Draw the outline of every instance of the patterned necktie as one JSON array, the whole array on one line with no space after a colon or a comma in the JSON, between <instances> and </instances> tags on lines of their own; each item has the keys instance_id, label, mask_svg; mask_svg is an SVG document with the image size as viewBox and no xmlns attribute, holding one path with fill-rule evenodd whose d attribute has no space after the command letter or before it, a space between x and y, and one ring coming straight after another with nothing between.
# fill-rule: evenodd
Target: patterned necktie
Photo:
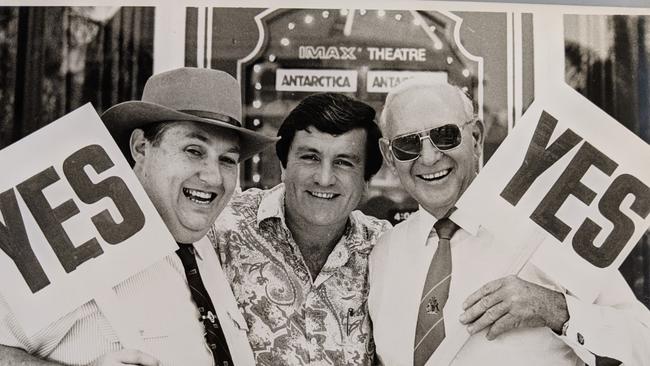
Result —
<instances>
[{"instance_id":1,"label":"patterned necktie","mask_svg":"<svg viewBox=\"0 0 650 366\"><path fill-rule=\"evenodd\" d=\"M198 308L200 315L199 320L203 323L205 331L205 339L212 352L216 366L232 366L233 362L222 330L212 302L205 288L199 272L193 246L189 244L179 244L179 248L176 252L183 264L188 282L192 298Z\"/></svg>"},{"instance_id":2,"label":"patterned necktie","mask_svg":"<svg viewBox=\"0 0 650 366\"><path fill-rule=\"evenodd\" d=\"M438 238L438 247L433 257L429 267L419 307L414 346L414 366L424 365L445 337L444 323L442 311L448 297L451 275L451 263L450 240L458 226L448 218L442 218L433 225ZM432 240L433 229L427 241Z\"/></svg>"}]
</instances>

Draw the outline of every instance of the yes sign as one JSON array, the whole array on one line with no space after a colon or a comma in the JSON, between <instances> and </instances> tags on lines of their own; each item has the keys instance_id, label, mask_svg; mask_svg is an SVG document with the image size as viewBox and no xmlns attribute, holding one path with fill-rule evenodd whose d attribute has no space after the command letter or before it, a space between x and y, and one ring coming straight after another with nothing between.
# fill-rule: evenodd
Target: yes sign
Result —
<instances>
[{"instance_id":1,"label":"yes sign","mask_svg":"<svg viewBox=\"0 0 650 366\"><path fill-rule=\"evenodd\" d=\"M554 86L552 93L536 95L533 103L464 193L457 203L458 210L454 215L468 224L481 227L497 238L503 251L527 253L522 261L530 262L570 291L586 301L592 301L609 272L617 269L650 225L650 171L647 166L650 159L650 146L569 86L563 84Z\"/></svg>"},{"instance_id":2,"label":"yes sign","mask_svg":"<svg viewBox=\"0 0 650 366\"><path fill-rule=\"evenodd\" d=\"M621 203L627 195L633 195L634 200L629 209L645 220L650 212L650 188L633 175L621 174L613 180L598 202L598 208L601 215L613 223L614 228L600 246L594 245L594 240L602 228L592 220L588 218L579 226L572 240L573 249L582 257L594 265L601 268L607 267L615 260L632 236L635 230L634 222L620 210ZM597 195L594 191L580 181L592 165L610 177L619 164L585 141L563 172L531 215L531 219L560 241L564 241L571 230L569 226L554 215L571 194L589 206ZM551 136L557 124L557 119L544 111L540 118L522 164L500 195L511 204L515 206L537 178L584 139L570 129L565 130L552 144L548 145Z\"/></svg>"},{"instance_id":3,"label":"yes sign","mask_svg":"<svg viewBox=\"0 0 650 366\"><path fill-rule=\"evenodd\" d=\"M71 198L56 207L52 208L42 190L62 179L52 165L51 166L22 182L15 187L0 193L0 212L5 219L5 224L0 223L0 248L12 259L33 293L37 292L51 283L30 246L23 218L17 202L16 191L20 194L66 272L70 273L83 263L102 254L103 250L95 237L78 246L72 243L61 223L80 213L79 209ZM102 147L98 145L90 145L82 148L67 157L63 163L63 171L66 179L80 200L87 204L93 204L105 197L110 197L124 219L119 223L115 222L108 211L104 210L90 219L105 242L113 245L120 244L142 229L145 223L145 217L126 184L120 177L111 176L96 184L92 182L84 170L85 166L90 166L99 174L114 166L113 162Z\"/></svg>"}]
</instances>

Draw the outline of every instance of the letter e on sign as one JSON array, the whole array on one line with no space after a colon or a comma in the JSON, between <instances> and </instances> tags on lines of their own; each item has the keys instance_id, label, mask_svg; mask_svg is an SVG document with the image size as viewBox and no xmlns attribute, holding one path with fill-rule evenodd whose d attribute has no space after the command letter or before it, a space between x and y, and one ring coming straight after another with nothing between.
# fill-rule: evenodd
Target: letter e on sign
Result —
<instances>
[{"instance_id":1,"label":"letter e on sign","mask_svg":"<svg viewBox=\"0 0 650 366\"><path fill-rule=\"evenodd\" d=\"M111 168L114 164L103 148L98 145L91 145L83 148L74 153L65 160L63 164L64 174L77 195L84 203L91 204L96 202L105 197L109 197L113 201L123 218L122 223L115 223L108 210L104 210L91 218L92 221L103 239L110 244L119 244L134 235L144 227L145 217L132 194L123 180L116 176L109 177L96 184L92 182L85 172L84 167L89 165L99 174Z\"/></svg>"}]
</instances>

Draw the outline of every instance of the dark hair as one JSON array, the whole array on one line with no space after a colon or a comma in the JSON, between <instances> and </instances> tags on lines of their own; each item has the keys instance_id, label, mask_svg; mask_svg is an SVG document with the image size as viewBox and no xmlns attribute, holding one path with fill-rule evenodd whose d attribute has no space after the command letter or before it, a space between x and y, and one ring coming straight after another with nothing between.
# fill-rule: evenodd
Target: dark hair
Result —
<instances>
[{"instance_id":1,"label":"dark hair","mask_svg":"<svg viewBox=\"0 0 650 366\"><path fill-rule=\"evenodd\" d=\"M170 127L171 123L167 122L157 122L148 124L141 128L143 130L143 134L144 138L150 142L154 146L159 146L162 139L163 133Z\"/></svg>"},{"instance_id":2,"label":"dark hair","mask_svg":"<svg viewBox=\"0 0 650 366\"><path fill-rule=\"evenodd\" d=\"M139 128L143 131L143 135L146 140L152 143L153 146L159 146L162 139L163 134L170 126L170 122L154 122ZM131 167L135 167L135 161L131 155L130 146L130 137L131 133L129 133L127 138L124 143L120 145L123 154L131 166Z\"/></svg>"},{"instance_id":3,"label":"dark hair","mask_svg":"<svg viewBox=\"0 0 650 366\"><path fill-rule=\"evenodd\" d=\"M312 126L322 132L334 135L339 135L357 128L363 129L367 132L364 178L367 181L380 170L383 161L379 146L379 140L382 136L380 131L375 121L375 110L367 104L342 94L336 93L319 93L308 96L304 99L287 115L279 129L277 135L280 139L276 144L276 153L283 167L286 168L288 154L296 131L305 130Z\"/></svg>"}]
</instances>

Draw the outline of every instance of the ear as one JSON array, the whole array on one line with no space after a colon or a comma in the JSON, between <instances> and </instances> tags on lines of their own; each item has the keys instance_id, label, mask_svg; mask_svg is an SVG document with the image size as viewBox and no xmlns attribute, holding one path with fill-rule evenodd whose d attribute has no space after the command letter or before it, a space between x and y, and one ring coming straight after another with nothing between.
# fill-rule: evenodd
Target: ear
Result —
<instances>
[{"instance_id":1,"label":"ear","mask_svg":"<svg viewBox=\"0 0 650 366\"><path fill-rule=\"evenodd\" d=\"M143 130L139 129L134 129L131 134L129 142L130 149L131 155L136 164L136 165L144 159L146 154L147 147L149 142L144 136Z\"/></svg>"},{"instance_id":2,"label":"ear","mask_svg":"<svg viewBox=\"0 0 650 366\"><path fill-rule=\"evenodd\" d=\"M379 144L380 150L384 159L384 160L388 166L394 173L396 172L394 156L392 154L390 150L390 143L388 139L383 137L379 140Z\"/></svg>"},{"instance_id":3,"label":"ear","mask_svg":"<svg viewBox=\"0 0 650 366\"><path fill-rule=\"evenodd\" d=\"M471 127L472 143L472 147L473 153L477 160L480 166L482 166L483 149L485 134L485 127L483 121L477 119L473 122Z\"/></svg>"}]
</instances>

